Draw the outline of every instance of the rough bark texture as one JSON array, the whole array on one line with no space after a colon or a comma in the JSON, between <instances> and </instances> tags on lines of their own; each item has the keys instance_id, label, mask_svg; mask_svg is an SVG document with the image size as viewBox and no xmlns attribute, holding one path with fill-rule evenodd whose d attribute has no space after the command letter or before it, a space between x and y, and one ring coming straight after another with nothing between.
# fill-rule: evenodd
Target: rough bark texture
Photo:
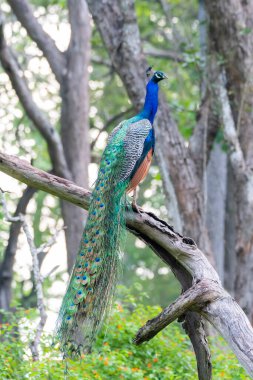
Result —
<instances>
[{"instance_id":1,"label":"rough bark texture","mask_svg":"<svg viewBox=\"0 0 253 380\"><path fill-rule=\"evenodd\" d=\"M225 135L231 147L230 157L231 165L234 175L233 187L235 191L235 221L236 229L235 233L236 269L235 297L253 322L253 287L252 282L253 260L253 241L252 237L253 225L253 186L252 182L253 154L253 115L252 111L253 105L252 78L253 38L252 33L253 21L252 17L253 7L253 1L242 1L238 0L218 1L211 0L206 2L207 9L209 14L209 29L216 52L222 59L223 72L226 79L226 86L232 118L227 121L230 126L225 127ZM223 115L226 110L223 107Z\"/></svg>"},{"instance_id":2,"label":"rough bark texture","mask_svg":"<svg viewBox=\"0 0 253 380\"><path fill-rule=\"evenodd\" d=\"M88 67L90 59L90 39L91 31L90 18L87 5L85 0L69 0L68 4L69 10L69 19L71 27L71 39L66 55L67 64L61 87L62 104L61 121L61 135L64 151L68 166L72 175L72 180L80 186L88 188L88 165L90 161L90 154L88 133L89 131L89 99L88 82L89 78ZM84 226L85 215L83 211L72 205L62 202L62 211L66 228L66 240L68 255L68 269L71 270L75 260Z\"/></svg>"},{"instance_id":3,"label":"rough bark texture","mask_svg":"<svg viewBox=\"0 0 253 380\"><path fill-rule=\"evenodd\" d=\"M235 200L236 196L235 192L236 190L234 185L235 181L234 175L231 166L230 162L228 162L227 167L227 194L226 203L225 230L225 258L224 263L225 267L224 280L224 286L230 293L233 297L235 294L236 265L236 228L236 204Z\"/></svg>"},{"instance_id":4,"label":"rough bark texture","mask_svg":"<svg viewBox=\"0 0 253 380\"><path fill-rule=\"evenodd\" d=\"M201 314L208 321L221 333L237 356L239 360L249 374L253 376L253 329L243 311L235 301L222 287L218 275L205 256L198 248L192 239L183 236L175 232L173 228L153 214L144 212L140 213L127 212L126 216L127 226L129 230L149 245L159 257L163 259L171 268L183 287L191 280L191 289L176 302L174 317L181 314L179 305L183 305L183 313L189 305L189 312L193 308L197 314ZM0 153L0 170L32 186L58 196L75 204L87 209L89 201L89 192L64 179L59 178L34 168L28 163L13 156ZM202 365L199 379L206 379L211 378L210 364L205 360L206 371ZM157 332L171 321L165 313L166 322L161 321L163 316L157 318L160 327L156 331L156 323L154 323L152 337ZM198 293L202 287L202 296ZM189 296L190 302L186 301ZM169 311L174 309L170 306Z\"/></svg>"},{"instance_id":5,"label":"rough bark texture","mask_svg":"<svg viewBox=\"0 0 253 380\"><path fill-rule=\"evenodd\" d=\"M224 282L224 276L225 240L225 217L227 189L227 156L219 144L214 144L207 167L207 197L206 218L206 222L211 243L212 250L214 254L216 269L223 284Z\"/></svg>"}]
</instances>

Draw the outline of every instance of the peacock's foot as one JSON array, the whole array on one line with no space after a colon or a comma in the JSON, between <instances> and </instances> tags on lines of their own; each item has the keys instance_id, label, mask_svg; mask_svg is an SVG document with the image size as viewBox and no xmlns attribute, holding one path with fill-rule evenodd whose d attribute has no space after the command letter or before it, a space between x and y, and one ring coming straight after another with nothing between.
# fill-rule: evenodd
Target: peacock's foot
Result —
<instances>
[{"instance_id":1,"label":"peacock's foot","mask_svg":"<svg viewBox=\"0 0 253 380\"><path fill-rule=\"evenodd\" d=\"M142 211L143 213L143 209L137 205L136 201L134 199L132 202L132 209L133 211L139 213L137 214L141 214Z\"/></svg>"}]
</instances>

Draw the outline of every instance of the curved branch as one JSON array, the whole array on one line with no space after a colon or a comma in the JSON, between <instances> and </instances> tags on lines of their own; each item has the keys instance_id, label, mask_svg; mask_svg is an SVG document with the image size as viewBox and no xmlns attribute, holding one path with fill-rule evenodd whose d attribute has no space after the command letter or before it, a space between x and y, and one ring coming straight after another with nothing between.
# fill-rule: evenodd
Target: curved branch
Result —
<instances>
[{"instance_id":1,"label":"curved branch","mask_svg":"<svg viewBox=\"0 0 253 380\"><path fill-rule=\"evenodd\" d=\"M153 338L157 334L169 324L173 322L176 319L185 314L188 310L192 310L201 309L205 303L214 301L222 294L218 291L216 283L210 280L201 280L177 298L177 300L163 310L159 315L154 318L150 320L142 327L138 331L134 340L134 343L138 345Z\"/></svg>"},{"instance_id":2,"label":"curved branch","mask_svg":"<svg viewBox=\"0 0 253 380\"><path fill-rule=\"evenodd\" d=\"M176 276L183 285L188 285L191 278L193 279L193 285L203 280L209 284L206 294L213 289L210 284L216 289L218 296L211 299L208 304L204 303L198 312L216 328L225 339L238 358L242 365L250 375L253 375L253 329L242 309L222 287L218 275L205 256L198 248L192 239L183 236L174 231L172 227L151 213L143 212L139 214L128 211L126 215L127 226L129 230L148 244L159 257L160 257L169 265ZM5 173L26 183L31 186L48 192L83 208L88 209L90 192L77 186L69 181L44 172L34 168L24 160L21 160L16 157L0 153L0 170Z\"/></svg>"},{"instance_id":3,"label":"curved branch","mask_svg":"<svg viewBox=\"0 0 253 380\"><path fill-rule=\"evenodd\" d=\"M66 61L63 53L60 52L56 46L54 41L44 30L41 25L33 14L33 10L28 1L24 0L7 0L17 18L25 29L26 29L28 34L31 38L36 43L47 59L50 66L58 82L61 82L64 72L66 64Z\"/></svg>"},{"instance_id":4,"label":"curved branch","mask_svg":"<svg viewBox=\"0 0 253 380\"><path fill-rule=\"evenodd\" d=\"M26 161L10 155L0 153L0 171L1 171L13 177L30 186L44 191L53 195L55 195L64 200L66 200L83 208L87 209L89 204L89 200L90 192L76 185L72 182L63 178L53 175L33 167Z\"/></svg>"}]
</instances>

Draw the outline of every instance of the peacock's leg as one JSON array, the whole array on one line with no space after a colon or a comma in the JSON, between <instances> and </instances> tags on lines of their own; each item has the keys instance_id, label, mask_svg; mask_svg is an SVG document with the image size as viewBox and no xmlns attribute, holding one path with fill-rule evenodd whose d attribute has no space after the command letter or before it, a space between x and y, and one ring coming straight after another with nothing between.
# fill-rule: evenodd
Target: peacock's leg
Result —
<instances>
[{"instance_id":1,"label":"peacock's leg","mask_svg":"<svg viewBox=\"0 0 253 380\"><path fill-rule=\"evenodd\" d=\"M137 205L137 187L136 187L133 192L132 208L133 210L134 211L140 214L142 209Z\"/></svg>"}]
</instances>

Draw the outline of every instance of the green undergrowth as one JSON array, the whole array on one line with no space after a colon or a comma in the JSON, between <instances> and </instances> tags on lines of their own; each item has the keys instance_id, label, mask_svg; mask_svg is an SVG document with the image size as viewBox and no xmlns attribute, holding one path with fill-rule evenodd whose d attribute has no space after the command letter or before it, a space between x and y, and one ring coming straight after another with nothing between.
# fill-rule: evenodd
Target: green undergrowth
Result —
<instances>
[{"instance_id":1,"label":"green undergrowth","mask_svg":"<svg viewBox=\"0 0 253 380\"><path fill-rule=\"evenodd\" d=\"M32 362L29 347L29 340L33 337L34 331L32 327L36 312L32 310L21 310L16 313L15 319L12 323L2 324L1 328L0 351L0 379L37 379L41 380L74 379L90 380L96 379L109 380L116 379L143 380L148 379L165 380L197 380L195 357L191 345L187 336L183 331L178 323L173 323L151 341L140 346L136 346L132 343L132 339L138 330L146 321L160 312L160 307L149 307L138 304L129 294L125 294L120 303L116 303L110 319L98 338L96 345L92 354L83 356L77 360L63 361L57 346L52 346L52 335L43 335L41 346L40 362ZM213 380L223 379L228 380L250 379L222 339L210 339L213 368ZM13 330L18 328L20 332L18 337L13 334ZM11 322L11 316L8 316L8 321Z\"/></svg>"}]
</instances>

